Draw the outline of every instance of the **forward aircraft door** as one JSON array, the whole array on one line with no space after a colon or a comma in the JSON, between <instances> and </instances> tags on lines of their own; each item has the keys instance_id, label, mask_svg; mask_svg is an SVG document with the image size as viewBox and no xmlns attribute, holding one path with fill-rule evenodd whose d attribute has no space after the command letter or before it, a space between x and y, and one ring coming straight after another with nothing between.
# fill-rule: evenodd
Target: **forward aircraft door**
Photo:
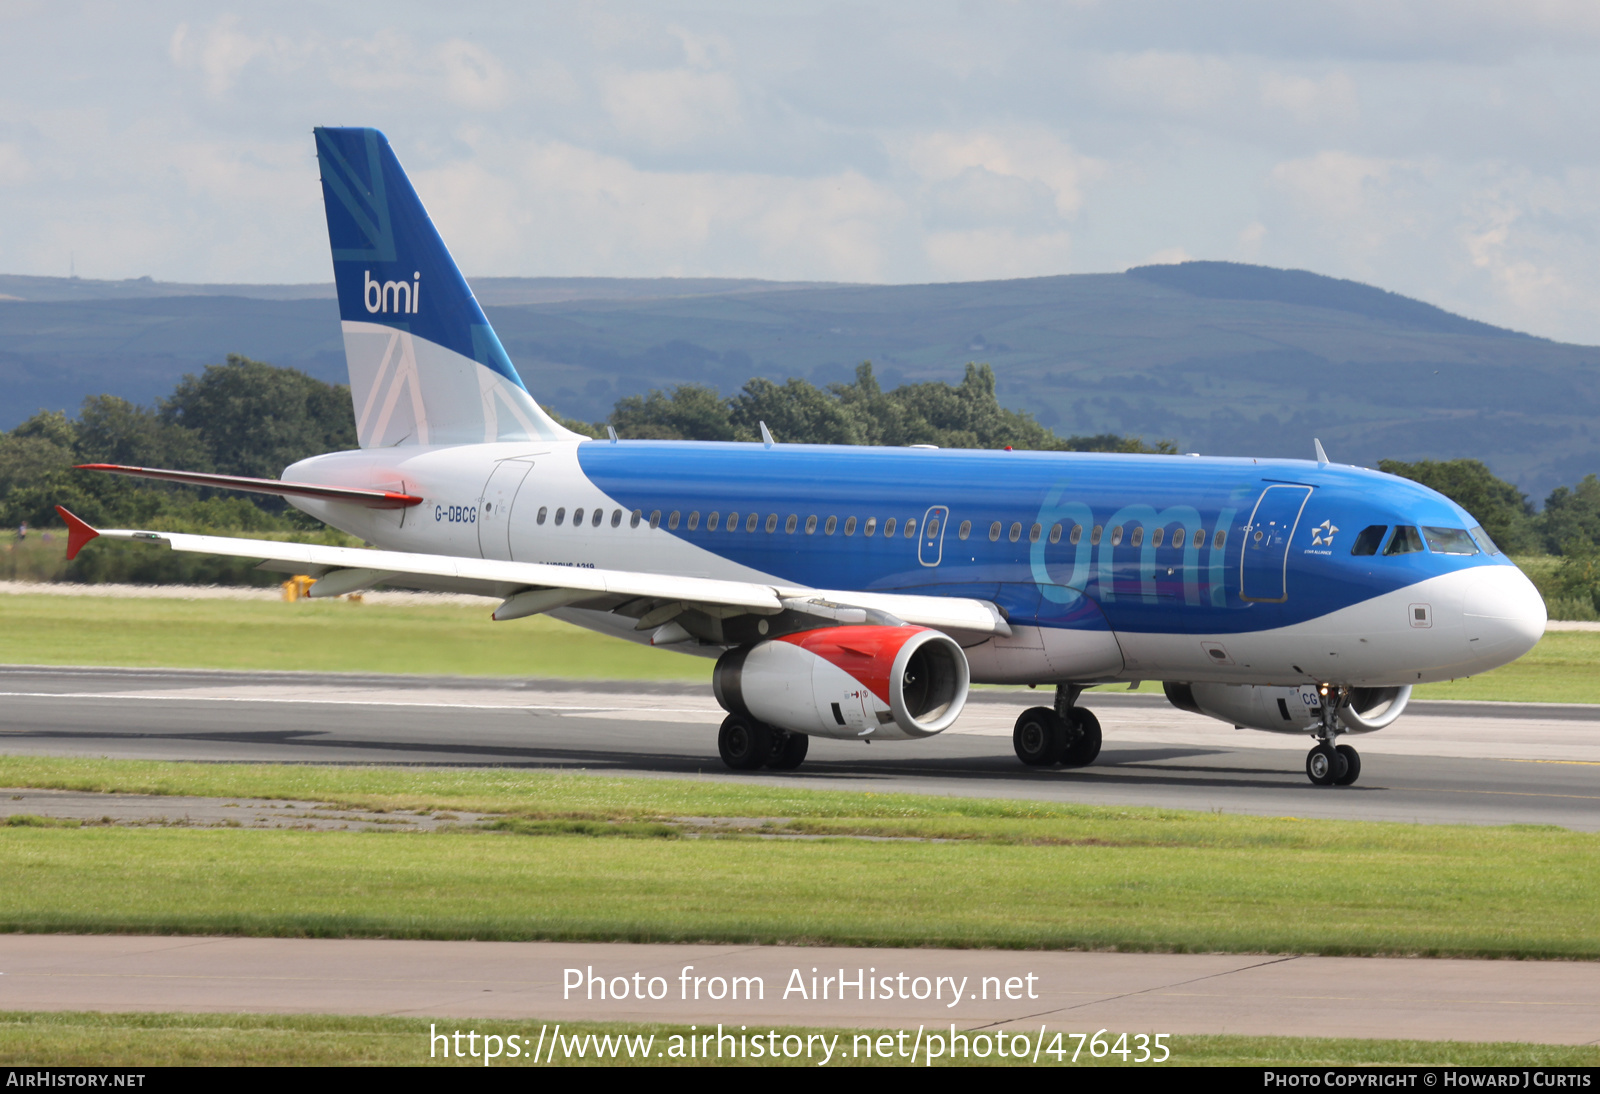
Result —
<instances>
[{"instance_id":1,"label":"forward aircraft door","mask_svg":"<svg viewBox=\"0 0 1600 1094\"><path fill-rule=\"evenodd\" d=\"M532 460L506 460L496 464L486 484L479 510L477 523L480 553L483 558L508 561L512 559L510 548L510 520L515 499L523 481L533 466Z\"/></svg>"},{"instance_id":2,"label":"forward aircraft door","mask_svg":"<svg viewBox=\"0 0 1600 1094\"><path fill-rule=\"evenodd\" d=\"M935 506L928 509L923 520L922 533L919 543L919 560L922 566L935 567L939 565L942 557L942 542L948 517L948 508L943 506Z\"/></svg>"},{"instance_id":3,"label":"forward aircraft door","mask_svg":"<svg viewBox=\"0 0 1600 1094\"><path fill-rule=\"evenodd\" d=\"M1289 545L1312 488L1298 485L1271 485L1266 488L1257 502L1249 522L1244 526L1241 553L1241 599L1246 601L1280 603L1287 600L1286 574Z\"/></svg>"}]
</instances>

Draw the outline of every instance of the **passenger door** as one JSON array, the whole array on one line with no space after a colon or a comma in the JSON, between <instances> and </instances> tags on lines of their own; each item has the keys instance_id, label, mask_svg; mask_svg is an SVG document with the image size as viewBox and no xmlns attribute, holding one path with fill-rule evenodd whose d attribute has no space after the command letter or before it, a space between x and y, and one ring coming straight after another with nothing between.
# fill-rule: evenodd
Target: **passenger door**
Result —
<instances>
[{"instance_id":1,"label":"passenger door","mask_svg":"<svg viewBox=\"0 0 1600 1094\"><path fill-rule=\"evenodd\" d=\"M1258 500L1248 523L1244 526L1241 553L1241 597L1244 601L1279 603L1287 601L1286 574L1289 544L1313 487L1275 484L1267 486Z\"/></svg>"},{"instance_id":2,"label":"passenger door","mask_svg":"<svg viewBox=\"0 0 1600 1094\"><path fill-rule=\"evenodd\" d=\"M531 460L503 460L496 464L485 486L477 521L480 553L483 558L510 561L510 519L517 492L534 464Z\"/></svg>"}]
</instances>

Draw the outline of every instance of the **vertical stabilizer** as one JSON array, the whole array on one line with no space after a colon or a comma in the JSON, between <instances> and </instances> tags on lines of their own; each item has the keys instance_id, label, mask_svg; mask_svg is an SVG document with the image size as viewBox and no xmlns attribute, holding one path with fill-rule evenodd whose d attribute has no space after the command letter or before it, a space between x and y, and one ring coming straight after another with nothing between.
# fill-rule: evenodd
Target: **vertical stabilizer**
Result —
<instances>
[{"instance_id":1,"label":"vertical stabilizer","mask_svg":"<svg viewBox=\"0 0 1600 1094\"><path fill-rule=\"evenodd\" d=\"M362 448L409 444L454 444L525 440L578 439L543 412L529 394L381 132L373 129L319 127L315 132L339 305L359 439Z\"/></svg>"}]
</instances>

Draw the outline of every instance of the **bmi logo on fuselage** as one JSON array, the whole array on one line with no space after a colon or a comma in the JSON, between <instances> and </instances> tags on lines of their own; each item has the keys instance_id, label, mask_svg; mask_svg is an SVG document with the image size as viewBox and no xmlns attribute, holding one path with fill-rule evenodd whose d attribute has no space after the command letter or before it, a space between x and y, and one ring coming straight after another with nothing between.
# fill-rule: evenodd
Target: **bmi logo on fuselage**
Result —
<instances>
[{"instance_id":1,"label":"bmi logo on fuselage","mask_svg":"<svg viewBox=\"0 0 1600 1094\"><path fill-rule=\"evenodd\" d=\"M373 314L384 313L417 314L420 302L420 272L414 272L414 282L396 281L379 282L374 280L367 269L364 284L364 304L367 311Z\"/></svg>"}]
</instances>

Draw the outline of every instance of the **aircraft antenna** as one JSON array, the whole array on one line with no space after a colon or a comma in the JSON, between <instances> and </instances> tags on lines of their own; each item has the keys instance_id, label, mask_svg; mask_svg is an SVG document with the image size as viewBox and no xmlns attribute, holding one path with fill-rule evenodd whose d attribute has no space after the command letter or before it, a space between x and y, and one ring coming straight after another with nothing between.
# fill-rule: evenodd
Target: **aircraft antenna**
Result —
<instances>
[{"instance_id":1,"label":"aircraft antenna","mask_svg":"<svg viewBox=\"0 0 1600 1094\"><path fill-rule=\"evenodd\" d=\"M764 421L759 421L759 425L764 447L770 449L775 443L773 436Z\"/></svg>"},{"instance_id":2,"label":"aircraft antenna","mask_svg":"<svg viewBox=\"0 0 1600 1094\"><path fill-rule=\"evenodd\" d=\"M1314 438L1315 453L1316 459L1319 465L1326 465L1330 462L1324 449L1319 439Z\"/></svg>"}]
</instances>

